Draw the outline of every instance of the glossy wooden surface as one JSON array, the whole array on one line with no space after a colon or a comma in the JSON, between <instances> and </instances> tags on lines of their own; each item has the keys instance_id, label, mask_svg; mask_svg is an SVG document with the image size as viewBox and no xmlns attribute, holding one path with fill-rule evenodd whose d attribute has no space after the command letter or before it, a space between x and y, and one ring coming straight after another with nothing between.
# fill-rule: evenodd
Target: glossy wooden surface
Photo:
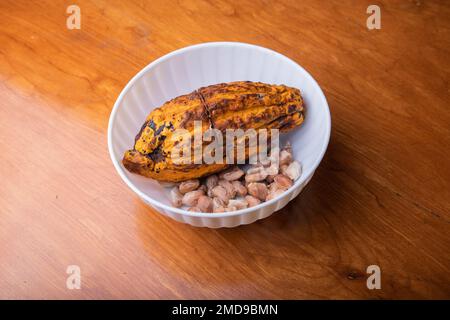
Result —
<instances>
[{"instance_id":1,"label":"glossy wooden surface","mask_svg":"<svg viewBox=\"0 0 450 320\"><path fill-rule=\"evenodd\" d=\"M0 298L311 298L450 298L450 170L449 157L450 135L449 81L450 67L450 5L444 1L380 1L382 29L369 31L366 26L368 1L179 1L75 1L81 8L81 30L67 30L66 23L68 1L0 1ZM333 125L329 149L314 178L298 198L276 215L248 226L219 230L198 229L169 220L148 208L124 185L112 166L107 149L106 135L109 113L118 94L130 78L149 62L175 49L196 43L219 40L249 42L274 49L292 58L312 73L324 90L331 108ZM381 290L368 290L366 286L366 267L374 264L381 267ZM66 283L68 264L81 267L82 285L81 290L67 290Z\"/></svg>"}]
</instances>

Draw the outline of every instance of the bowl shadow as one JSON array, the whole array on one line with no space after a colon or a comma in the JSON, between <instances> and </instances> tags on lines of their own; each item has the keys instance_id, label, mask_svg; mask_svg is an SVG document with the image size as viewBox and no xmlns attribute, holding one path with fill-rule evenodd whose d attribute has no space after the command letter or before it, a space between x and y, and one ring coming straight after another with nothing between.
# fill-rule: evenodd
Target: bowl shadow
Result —
<instances>
[{"instance_id":1,"label":"bowl shadow","mask_svg":"<svg viewBox=\"0 0 450 320\"><path fill-rule=\"evenodd\" d=\"M194 227L174 221L152 210L139 200L136 200L136 223L139 237L150 258L157 261L171 279L176 279L178 284L193 298L203 297L218 298L230 293L235 298L288 298L305 296L305 290L299 285L313 279L320 279L335 274L332 269L340 264L340 251L334 236L335 230L328 220L330 214L336 213L343 199L333 187L338 183L333 158L338 149L330 147L314 177L297 198L291 201L286 207L267 218L248 225L244 225L233 228L211 229ZM334 283L328 280L320 284L326 287Z\"/></svg>"}]
</instances>

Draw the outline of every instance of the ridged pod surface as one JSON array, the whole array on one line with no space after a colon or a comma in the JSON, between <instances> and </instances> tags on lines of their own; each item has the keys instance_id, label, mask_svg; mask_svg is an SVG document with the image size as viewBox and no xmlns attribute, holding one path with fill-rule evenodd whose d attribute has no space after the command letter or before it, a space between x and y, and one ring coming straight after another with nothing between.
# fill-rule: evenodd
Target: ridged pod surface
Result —
<instances>
[{"instance_id":1,"label":"ridged pod surface","mask_svg":"<svg viewBox=\"0 0 450 320\"><path fill-rule=\"evenodd\" d=\"M136 137L133 149L126 151L123 158L123 164L129 171L161 181L177 182L202 177L223 170L229 166L225 163L201 164L184 164L174 163L171 154L179 140L175 138L174 133L176 129L185 129L193 138L194 130L194 121L199 121L203 131L212 128L220 130L225 138L225 129L278 129L282 132L288 131L300 125L304 119L304 104L299 90L282 85L272 85L259 82L240 81L220 84L203 87L191 93L172 99L150 113ZM211 142L204 142L205 146ZM190 154L193 158L194 151Z\"/></svg>"}]
</instances>

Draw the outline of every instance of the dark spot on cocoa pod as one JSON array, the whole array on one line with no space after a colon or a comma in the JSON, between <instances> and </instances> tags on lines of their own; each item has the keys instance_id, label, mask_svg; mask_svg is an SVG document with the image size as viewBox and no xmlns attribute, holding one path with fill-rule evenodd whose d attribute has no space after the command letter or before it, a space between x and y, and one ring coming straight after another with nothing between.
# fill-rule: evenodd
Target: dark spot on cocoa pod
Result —
<instances>
[{"instance_id":1,"label":"dark spot on cocoa pod","mask_svg":"<svg viewBox=\"0 0 450 320\"><path fill-rule=\"evenodd\" d=\"M294 104L292 104L288 106L288 113L292 113L296 111L297 110L297 106Z\"/></svg>"},{"instance_id":2,"label":"dark spot on cocoa pod","mask_svg":"<svg viewBox=\"0 0 450 320\"><path fill-rule=\"evenodd\" d=\"M156 125L151 118L148 122L148 126L154 131L156 131Z\"/></svg>"},{"instance_id":3,"label":"dark spot on cocoa pod","mask_svg":"<svg viewBox=\"0 0 450 320\"><path fill-rule=\"evenodd\" d=\"M140 129L138 133L135 137L135 144L136 142L140 137L141 136L143 131L147 126L150 123L148 122L144 122L144 123Z\"/></svg>"}]
</instances>

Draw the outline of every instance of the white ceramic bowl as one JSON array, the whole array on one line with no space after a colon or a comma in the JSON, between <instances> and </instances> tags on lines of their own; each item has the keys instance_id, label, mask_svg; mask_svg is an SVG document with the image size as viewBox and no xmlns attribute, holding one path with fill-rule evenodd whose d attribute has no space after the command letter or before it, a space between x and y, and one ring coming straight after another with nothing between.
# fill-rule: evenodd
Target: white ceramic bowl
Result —
<instances>
[{"instance_id":1,"label":"white ceramic bowl","mask_svg":"<svg viewBox=\"0 0 450 320\"><path fill-rule=\"evenodd\" d=\"M330 139L331 122L329 108L325 97L319 86L309 73L292 60L272 50L249 44L230 42L215 42L191 46L174 51L156 60L148 65L129 81L118 97L110 116L108 131L108 140L109 150L114 166L123 180L143 201L163 214L176 220L196 226L216 228L221 227L233 227L243 224L248 224L268 216L284 207L288 202L295 198L310 180L323 157ZM293 144L294 158L302 163L303 173L291 188L276 198L251 208L225 213L196 213L173 207L170 203L168 190L162 187L154 180L130 173L123 167L121 160L125 151L133 146L134 138L149 112L171 98L191 92L200 87L218 83L241 80L258 81L271 84L283 84L300 89L305 102L306 110L305 120L302 126L282 137L281 142L288 140Z\"/></svg>"}]
</instances>

